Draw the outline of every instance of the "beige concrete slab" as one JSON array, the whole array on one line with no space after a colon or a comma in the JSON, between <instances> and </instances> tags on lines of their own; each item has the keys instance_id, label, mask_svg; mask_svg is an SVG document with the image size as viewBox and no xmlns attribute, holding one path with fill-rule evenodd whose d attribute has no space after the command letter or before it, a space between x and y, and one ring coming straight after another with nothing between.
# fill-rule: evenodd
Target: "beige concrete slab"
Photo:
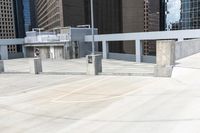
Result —
<instances>
[{"instance_id":1,"label":"beige concrete slab","mask_svg":"<svg viewBox=\"0 0 200 133\"><path fill-rule=\"evenodd\" d=\"M124 76L83 76L78 75L74 76L66 75L40 75L18 74L0 74L0 132L5 133L189 133L196 133L200 132L200 90L198 86L200 85L199 78L198 69L191 69L187 68L187 71L183 71L176 67L172 78L163 78ZM192 56L186 60L182 60L182 66L190 60L197 59L196 56Z\"/></svg>"},{"instance_id":2,"label":"beige concrete slab","mask_svg":"<svg viewBox=\"0 0 200 133\"><path fill-rule=\"evenodd\" d=\"M82 59L63 60L42 60L42 64L43 70L44 73L53 74L68 74L66 73L73 74L86 74L86 59L84 58L80 58ZM148 64L144 63L140 64L132 62L116 60L112 60L108 59L110 60L103 60L103 73L105 74L109 74L109 75L122 73L123 74L131 73L136 74L140 73L144 74L148 74L152 76L154 71L154 64ZM31 59L16 59L12 60L6 60L4 61L5 65L5 72L10 72L8 73L17 72L21 72L26 73L30 71L29 68L29 60Z\"/></svg>"}]
</instances>

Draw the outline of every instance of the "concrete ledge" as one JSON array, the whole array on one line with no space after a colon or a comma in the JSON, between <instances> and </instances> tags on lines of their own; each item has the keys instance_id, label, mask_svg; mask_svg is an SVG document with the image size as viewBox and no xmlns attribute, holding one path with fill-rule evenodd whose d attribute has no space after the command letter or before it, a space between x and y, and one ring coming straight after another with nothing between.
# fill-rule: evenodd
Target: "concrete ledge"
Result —
<instances>
[{"instance_id":1,"label":"concrete ledge","mask_svg":"<svg viewBox=\"0 0 200 133\"><path fill-rule=\"evenodd\" d=\"M186 40L178 42L176 42L176 52L175 50L176 56L176 60L178 60L188 56L190 56L199 52L200 52L200 39L196 39L192 40Z\"/></svg>"},{"instance_id":2,"label":"concrete ledge","mask_svg":"<svg viewBox=\"0 0 200 133\"><path fill-rule=\"evenodd\" d=\"M171 77L172 76L173 66L155 66L154 73L155 75L153 76L158 77Z\"/></svg>"},{"instance_id":3,"label":"concrete ledge","mask_svg":"<svg viewBox=\"0 0 200 133\"><path fill-rule=\"evenodd\" d=\"M4 62L0 60L0 73L4 72Z\"/></svg>"},{"instance_id":4,"label":"concrete ledge","mask_svg":"<svg viewBox=\"0 0 200 133\"><path fill-rule=\"evenodd\" d=\"M30 65L30 73L33 74L38 74L42 72L42 62L40 58L33 58L35 59L30 59L29 63Z\"/></svg>"}]
</instances>

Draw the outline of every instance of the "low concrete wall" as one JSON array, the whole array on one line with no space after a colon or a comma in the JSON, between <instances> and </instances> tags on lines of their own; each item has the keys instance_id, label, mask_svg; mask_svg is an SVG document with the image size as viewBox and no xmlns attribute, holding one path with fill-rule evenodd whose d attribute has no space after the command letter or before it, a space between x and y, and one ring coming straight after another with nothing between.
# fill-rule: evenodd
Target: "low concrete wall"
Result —
<instances>
[{"instance_id":1,"label":"low concrete wall","mask_svg":"<svg viewBox=\"0 0 200 133\"><path fill-rule=\"evenodd\" d=\"M195 39L193 40L188 40L177 42L176 41L175 52L176 60L181 59L183 58L197 53L200 52L200 39Z\"/></svg>"},{"instance_id":2,"label":"low concrete wall","mask_svg":"<svg viewBox=\"0 0 200 133\"><path fill-rule=\"evenodd\" d=\"M132 54L128 54L116 53L109 53L108 58L109 56L109 59L123 60L128 61L135 61L136 60L136 56ZM142 61L146 63L156 63L156 56L142 56Z\"/></svg>"},{"instance_id":3,"label":"low concrete wall","mask_svg":"<svg viewBox=\"0 0 200 133\"><path fill-rule=\"evenodd\" d=\"M8 59L12 59L23 58L24 56L25 55L21 52L17 52L19 53L8 53Z\"/></svg>"}]
</instances>

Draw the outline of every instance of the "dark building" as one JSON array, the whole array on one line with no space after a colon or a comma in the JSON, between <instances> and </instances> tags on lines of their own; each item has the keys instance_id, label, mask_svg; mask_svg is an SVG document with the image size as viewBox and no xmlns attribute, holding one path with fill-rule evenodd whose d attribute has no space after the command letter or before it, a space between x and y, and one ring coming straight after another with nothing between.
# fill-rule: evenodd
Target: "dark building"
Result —
<instances>
[{"instance_id":1,"label":"dark building","mask_svg":"<svg viewBox=\"0 0 200 133\"><path fill-rule=\"evenodd\" d=\"M123 20L122 25L123 23L123 28L122 32L140 32L159 31L160 29L160 0L122 0L122 16ZM144 41L143 44L143 50L144 55L155 55L156 49L155 41ZM125 42L123 46L123 51L126 53L131 53L129 54L135 53L135 47L133 44L133 42Z\"/></svg>"},{"instance_id":2,"label":"dark building","mask_svg":"<svg viewBox=\"0 0 200 133\"><path fill-rule=\"evenodd\" d=\"M36 25L35 23L35 20L34 15L35 17L34 11L35 13L34 8L35 8L34 4L34 1L32 0L13 0L14 6L14 10L15 24L16 36L17 38L21 38L25 37L25 33L26 31L30 31L33 27L34 29Z\"/></svg>"},{"instance_id":3,"label":"dark building","mask_svg":"<svg viewBox=\"0 0 200 133\"><path fill-rule=\"evenodd\" d=\"M31 12L30 14L31 10L30 5L30 0L23 0L23 12L24 22L24 26L25 32L28 31L30 31L32 27L31 26Z\"/></svg>"},{"instance_id":4,"label":"dark building","mask_svg":"<svg viewBox=\"0 0 200 133\"><path fill-rule=\"evenodd\" d=\"M44 28L44 30L50 31L54 29L55 28L67 26L73 26L85 24L85 15L84 0L35 0L36 20L37 26L40 28Z\"/></svg>"},{"instance_id":5,"label":"dark building","mask_svg":"<svg viewBox=\"0 0 200 133\"><path fill-rule=\"evenodd\" d=\"M94 4L95 28L96 26L99 30L100 35L101 34L118 33L139 32L158 31L160 30L160 0L94 0ZM112 52L130 53L131 54L135 53L135 49L134 42L110 42L109 49ZM151 54L155 54L155 42L146 42L148 41L144 42L144 54L146 55ZM85 0L86 2L86 23L90 25L90 0Z\"/></svg>"},{"instance_id":6,"label":"dark building","mask_svg":"<svg viewBox=\"0 0 200 133\"><path fill-rule=\"evenodd\" d=\"M200 1L198 0L166 0L162 2L163 6L162 7L165 12L165 16L164 21L165 22L163 26L165 30L177 30L194 29L199 29L200 27Z\"/></svg>"},{"instance_id":7,"label":"dark building","mask_svg":"<svg viewBox=\"0 0 200 133\"><path fill-rule=\"evenodd\" d=\"M15 20L15 24L16 38L23 38L25 35L24 24L24 20L23 5L23 1L21 0L13 0L14 6L14 12Z\"/></svg>"},{"instance_id":8,"label":"dark building","mask_svg":"<svg viewBox=\"0 0 200 133\"><path fill-rule=\"evenodd\" d=\"M94 23L96 28L97 26L99 34L106 34L117 33L121 33L123 32L122 15L122 0L94 0ZM85 16L86 24L91 24L91 15L90 0L85 0ZM123 52L123 46L121 42L110 42L109 48L111 52ZM101 45L98 46L100 46L99 49L101 49Z\"/></svg>"}]
</instances>

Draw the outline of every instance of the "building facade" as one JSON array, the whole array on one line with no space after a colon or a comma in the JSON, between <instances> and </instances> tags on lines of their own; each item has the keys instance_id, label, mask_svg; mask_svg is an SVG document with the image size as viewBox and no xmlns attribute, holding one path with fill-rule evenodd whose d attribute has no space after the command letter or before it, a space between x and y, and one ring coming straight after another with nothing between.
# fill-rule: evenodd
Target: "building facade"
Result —
<instances>
[{"instance_id":1,"label":"building facade","mask_svg":"<svg viewBox=\"0 0 200 133\"><path fill-rule=\"evenodd\" d=\"M165 21L164 28L166 30L177 30L194 29L199 29L200 27L200 1L198 0L167 0L162 2L163 6L162 5L164 12L165 10L165 14L164 23Z\"/></svg>"},{"instance_id":2,"label":"building facade","mask_svg":"<svg viewBox=\"0 0 200 133\"><path fill-rule=\"evenodd\" d=\"M96 28L98 28L99 34L124 33L130 32L159 31L160 29L160 0L94 0L94 23ZM88 24L91 25L90 10L90 0L36 0L36 13L37 27L45 29L43 30L51 31L58 27L72 26ZM134 42L109 42L110 51L112 52L129 53L134 54L135 52ZM155 43L144 42L144 54L146 55L151 54L155 54Z\"/></svg>"},{"instance_id":3,"label":"building facade","mask_svg":"<svg viewBox=\"0 0 200 133\"><path fill-rule=\"evenodd\" d=\"M122 32L126 33L129 32L142 32L155 31L159 31L160 29L160 0L122 0L122 20L123 28ZM155 41L144 41L143 44L143 54L146 55L155 55L156 53L156 48ZM133 44L133 42L125 42L123 46L123 51L126 53L131 53L129 54L135 53L135 48Z\"/></svg>"},{"instance_id":4,"label":"building facade","mask_svg":"<svg viewBox=\"0 0 200 133\"><path fill-rule=\"evenodd\" d=\"M11 0L1 0L0 3L0 39L6 39L15 38L16 36L15 22L14 7L14 2Z\"/></svg>"},{"instance_id":5,"label":"building facade","mask_svg":"<svg viewBox=\"0 0 200 133\"><path fill-rule=\"evenodd\" d=\"M35 10L34 12L35 7L34 4L34 0L13 0L14 17L15 23L15 28L16 38L24 38L25 36L26 31L30 31L31 29L36 27L35 22L34 14Z\"/></svg>"},{"instance_id":6,"label":"building facade","mask_svg":"<svg viewBox=\"0 0 200 133\"><path fill-rule=\"evenodd\" d=\"M36 0L35 2L36 10L36 14L37 26L40 28L44 28L44 30L50 31L54 29L55 28L68 26L81 25L85 23L84 10L84 1L82 0Z\"/></svg>"}]
</instances>

